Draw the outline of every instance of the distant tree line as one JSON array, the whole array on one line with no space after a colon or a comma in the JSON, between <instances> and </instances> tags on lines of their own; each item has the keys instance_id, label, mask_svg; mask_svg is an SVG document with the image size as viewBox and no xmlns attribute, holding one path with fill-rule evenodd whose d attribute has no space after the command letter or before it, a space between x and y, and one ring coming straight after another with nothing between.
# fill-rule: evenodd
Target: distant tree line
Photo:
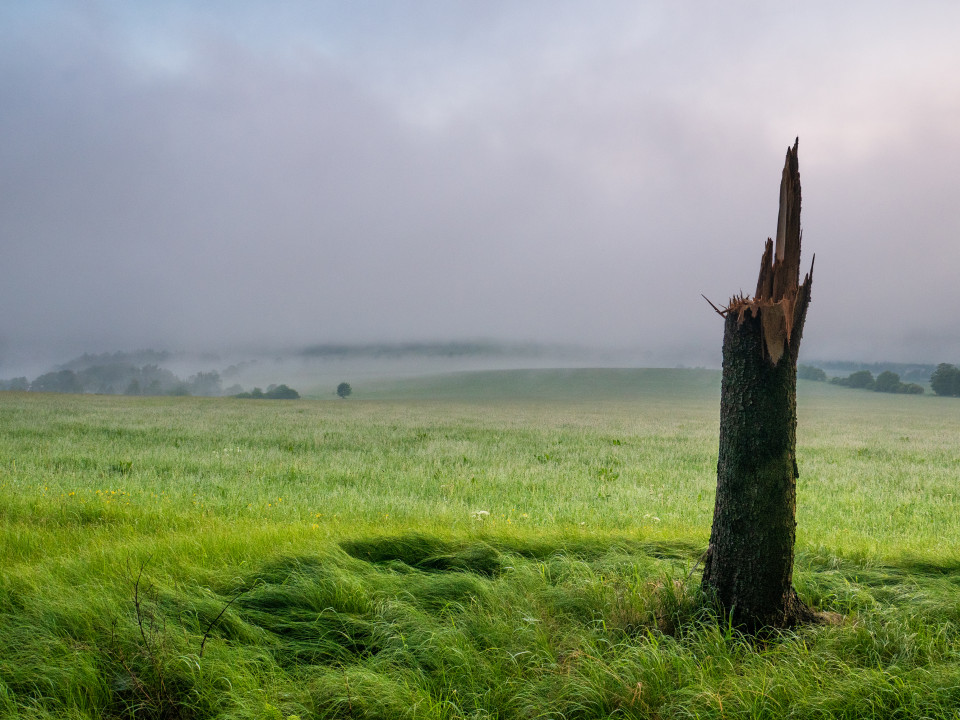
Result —
<instances>
[{"instance_id":1,"label":"distant tree line","mask_svg":"<svg viewBox=\"0 0 960 720\"><path fill-rule=\"evenodd\" d=\"M869 370L862 370L852 373L846 377L834 377L829 380L831 384L858 389L872 390L878 392L901 394L923 394L924 389L921 385L914 383L903 383L897 373L890 371L883 371L875 378Z\"/></svg>"},{"instance_id":2,"label":"distant tree line","mask_svg":"<svg viewBox=\"0 0 960 720\"><path fill-rule=\"evenodd\" d=\"M936 366L934 364L878 362L870 363L847 361L818 361L816 365L818 369L823 369L828 376L846 376L860 370L869 370L875 377L885 371L890 371L898 374L903 382L914 382L922 384L927 383Z\"/></svg>"},{"instance_id":3,"label":"distant tree line","mask_svg":"<svg viewBox=\"0 0 960 720\"><path fill-rule=\"evenodd\" d=\"M0 391L6 390L9 391L28 391L30 386L30 381L25 377L18 377L5 380L0 380Z\"/></svg>"},{"instance_id":4,"label":"distant tree line","mask_svg":"<svg viewBox=\"0 0 960 720\"><path fill-rule=\"evenodd\" d=\"M95 366L126 365L140 366L151 365L161 366L168 363L176 357L168 351L148 349L142 349L131 352L122 352L93 354L85 353L56 367L56 370L70 370L79 371Z\"/></svg>"},{"instance_id":5,"label":"distant tree line","mask_svg":"<svg viewBox=\"0 0 960 720\"><path fill-rule=\"evenodd\" d=\"M960 397L960 368L948 363L940 363L931 376L930 381L931 387L936 395L945 396Z\"/></svg>"},{"instance_id":6,"label":"distant tree line","mask_svg":"<svg viewBox=\"0 0 960 720\"><path fill-rule=\"evenodd\" d=\"M133 395L184 395L217 396L222 394L220 374L215 371L198 373L184 380L179 378L169 370L150 363L141 367L124 363L111 363L102 365L94 365L78 369L60 369L45 373L37 377L31 382L24 377L0 382L0 390L16 390L36 392L118 394Z\"/></svg>"},{"instance_id":7,"label":"distant tree line","mask_svg":"<svg viewBox=\"0 0 960 720\"><path fill-rule=\"evenodd\" d=\"M925 391L922 385L915 383L902 383L899 374L889 370L882 371L875 378L870 370L858 370L845 377L836 376L828 379L826 372L821 368L808 365L798 365L797 378L801 379L825 382L844 387L890 393L903 394L921 394Z\"/></svg>"},{"instance_id":8,"label":"distant tree line","mask_svg":"<svg viewBox=\"0 0 960 720\"><path fill-rule=\"evenodd\" d=\"M271 385L266 393L257 388L251 393L244 394L241 386L235 385L223 390L220 373L214 371L197 373L184 380L178 377L171 371L154 364L139 366L121 362L110 362L105 364L93 365L77 369L63 368L42 374L31 382L25 377L21 377L0 381L0 390L81 394L85 393L108 394L121 394L135 396L205 396L212 397L225 395L275 398L298 398L300 394L285 385Z\"/></svg>"}]
</instances>

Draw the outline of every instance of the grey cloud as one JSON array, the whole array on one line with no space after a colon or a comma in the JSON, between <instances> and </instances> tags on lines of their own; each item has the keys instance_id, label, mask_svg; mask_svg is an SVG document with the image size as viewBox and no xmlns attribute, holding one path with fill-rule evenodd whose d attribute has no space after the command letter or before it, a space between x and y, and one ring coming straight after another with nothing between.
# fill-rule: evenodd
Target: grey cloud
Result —
<instances>
[{"instance_id":1,"label":"grey cloud","mask_svg":"<svg viewBox=\"0 0 960 720\"><path fill-rule=\"evenodd\" d=\"M774 10L761 3L734 4L722 12L681 4L606 3L594 12L577 3L387 4L349 11L339 4L290 3L272 15L256 5L224 4L200 12L185 4L141 11L95 2L85 14L54 2L41 21L21 9L0 45L0 240L3 254L0 334L8 348L63 345L94 351L153 345L206 349L239 344L491 337L658 349L658 357L718 356L720 329L700 293L718 302L751 285L764 240L775 227L777 186L784 148L799 133L805 208L805 258L819 257L805 351L819 356L956 361L960 291L952 278L960 258L952 237L959 142L952 134L960 81L943 69L960 60L945 28L957 12L921 2L908 18L893 3L839 8L815 3L800 11Z\"/></svg>"}]
</instances>

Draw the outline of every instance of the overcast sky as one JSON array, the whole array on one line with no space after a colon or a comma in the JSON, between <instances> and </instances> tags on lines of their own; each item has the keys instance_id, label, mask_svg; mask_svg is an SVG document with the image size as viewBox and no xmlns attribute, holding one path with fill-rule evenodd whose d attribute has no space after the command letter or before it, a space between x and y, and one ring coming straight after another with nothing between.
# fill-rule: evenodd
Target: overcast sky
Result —
<instances>
[{"instance_id":1,"label":"overcast sky","mask_svg":"<svg viewBox=\"0 0 960 720\"><path fill-rule=\"evenodd\" d=\"M803 191L804 270L816 252L816 271L802 354L806 358L960 362L960 180L960 2L824 2L450 1L118 2L33 0L0 4L0 362L31 353L136 349L213 350L241 345L485 338L643 348L666 364L719 357L723 324L699 294L723 305L734 292L753 290L765 239L775 233L779 179L786 149L797 135Z\"/></svg>"}]
</instances>

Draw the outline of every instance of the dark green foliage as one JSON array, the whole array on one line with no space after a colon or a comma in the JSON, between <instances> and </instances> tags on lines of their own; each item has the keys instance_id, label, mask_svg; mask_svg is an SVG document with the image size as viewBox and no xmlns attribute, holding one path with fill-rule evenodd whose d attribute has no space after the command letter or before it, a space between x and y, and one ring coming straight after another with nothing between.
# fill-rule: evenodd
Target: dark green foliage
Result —
<instances>
[{"instance_id":1,"label":"dark green foliage","mask_svg":"<svg viewBox=\"0 0 960 720\"><path fill-rule=\"evenodd\" d=\"M261 388L256 387L250 392L243 392L233 395L233 397L244 399L270 399L274 400L291 399L300 399L300 393L284 384L279 385L270 385L265 393Z\"/></svg>"},{"instance_id":2,"label":"dark green foliage","mask_svg":"<svg viewBox=\"0 0 960 720\"><path fill-rule=\"evenodd\" d=\"M134 352L120 352L95 354L85 353L61 365L55 369L69 369L78 372L97 366L109 366L114 365L127 366L156 365L167 362L175 357L169 352L147 349Z\"/></svg>"},{"instance_id":3,"label":"dark green foliage","mask_svg":"<svg viewBox=\"0 0 960 720\"><path fill-rule=\"evenodd\" d=\"M924 394L924 387L915 383L900 383L896 392L902 394Z\"/></svg>"},{"instance_id":4,"label":"dark green foliage","mask_svg":"<svg viewBox=\"0 0 960 720\"><path fill-rule=\"evenodd\" d=\"M141 367L122 362L113 362L105 364L87 365L75 370L66 368L44 374L25 387L26 378L15 379L9 389L28 389L34 392L83 393L141 395L184 395L221 396L220 377L216 371L197 373L184 382L169 370L150 363ZM78 360L74 365L81 365Z\"/></svg>"},{"instance_id":5,"label":"dark green foliage","mask_svg":"<svg viewBox=\"0 0 960 720\"><path fill-rule=\"evenodd\" d=\"M139 369L131 365L119 363L113 363L104 365L97 365L83 368L76 371L79 380L87 392L107 394L117 393L128 387L133 379L139 379Z\"/></svg>"},{"instance_id":6,"label":"dark green foliage","mask_svg":"<svg viewBox=\"0 0 960 720\"><path fill-rule=\"evenodd\" d=\"M930 381L931 387L936 394L942 396L951 396L956 397L960 396L960 368L950 364L944 363L940 363L931 376Z\"/></svg>"},{"instance_id":7,"label":"dark green foliage","mask_svg":"<svg viewBox=\"0 0 960 720\"><path fill-rule=\"evenodd\" d=\"M876 378L873 389L878 392L883 392L896 393L901 384L899 375L890 371L883 371Z\"/></svg>"},{"instance_id":8,"label":"dark green foliage","mask_svg":"<svg viewBox=\"0 0 960 720\"><path fill-rule=\"evenodd\" d=\"M862 370L853 373L845 378L835 377L831 379L830 383L846 387L858 389L873 389L875 382L873 375L869 370Z\"/></svg>"},{"instance_id":9,"label":"dark green foliage","mask_svg":"<svg viewBox=\"0 0 960 720\"><path fill-rule=\"evenodd\" d=\"M69 369L44 374L36 378L30 385L30 391L35 392L75 393L83 393L84 389L82 384L75 373Z\"/></svg>"},{"instance_id":10,"label":"dark green foliage","mask_svg":"<svg viewBox=\"0 0 960 720\"><path fill-rule=\"evenodd\" d=\"M106 364L90 365L77 370L76 374L85 392L108 394L123 393L129 395L156 395L169 394L182 385L181 381L170 371L151 364L140 367L127 363L114 362Z\"/></svg>"},{"instance_id":11,"label":"dark green foliage","mask_svg":"<svg viewBox=\"0 0 960 720\"><path fill-rule=\"evenodd\" d=\"M797 378L799 379L823 382L827 380L826 372L821 368L813 366L800 364L797 369Z\"/></svg>"},{"instance_id":12,"label":"dark green foliage","mask_svg":"<svg viewBox=\"0 0 960 720\"><path fill-rule=\"evenodd\" d=\"M179 379L170 371L155 365L145 365L139 369L137 376L141 389L141 394L148 395L155 395L168 394L175 388L181 384Z\"/></svg>"},{"instance_id":13,"label":"dark green foliage","mask_svg":"<svg viewBox=\"0 0 960 720\"><path fill-rule=\"evenodd\" d=\"M337 386L336 392L339 398L346 398L352 394L352 389L349 383L343 382Z\"/></svg>"},{"instance_id":14,"label":"dark green foliage","mask_svg":"<svg viewBox=\"0 0 960 720\"><path fill-rule=\"evenodd\" d=\"M298 392L284 384L274 385L269 386L265 396L266 399L299 399L300 397Z\"/></svg>"},{"instance_id":15,"label":"dark green foliage","mask_svg":"<svg viewBox=\"0 0 960 720\"><path fill-rule=\"evenodd\" d=\"M865 389L880 392L902 394L921 394L925 391L921 385L914 383L902 383L898 374L891 371L883 371L874 379L869 370L860 370L845 378L835 377L829 381L833 384L858 389Z\"/></svg>"},{"instance_id":16,"label":"dark green foliage","mask_svg":"<svg viewBox=\"0 0 960 720\"><path fill-rule=\"evenodd\" d=\"M935 366L930 364L914 363L877 362L869 363L846 361L821 361L817 364L830 374L845 376L853 372L861 370L869 370L875 375L887 370L896 372L904 382L918 382L925 383L929 380L931 373L935 370Z\"/></svg>"},{"instance_id":17,"label":"dark green foliage","mask_svg":"<svg viewBox=\"0 0 960 720\"><path fill-rule=\"evenodd\" d=\"M0 380L0 391L28 391L30 386L29 380L25 377L18 377L7 380Z\"/></svg>"},{"instance_id":18,"label":"dark green foliage","mask_svg":"<svg viewBox=\"0 0 960 720\"><path fill-rule=\"evenodd\" d=\"M923 387L914 383L902 383L898 374L890 371L886 371L878 375L875 383L874 390L878 392L884 392L902 394L922 394L924 391Z\"/></svg>"},{"instance_id":19,"label":"dark green foliage","mask_svg":"<svg viewBox=\"0 0 960 720\"><path fill-rule=\"evenodd\" d=\"M215 370L211 372L200 372L190 378L187 382L187 386L191 395L204 396L220 396L222 391L220 376Z\"/></svg>"}]
</instances>

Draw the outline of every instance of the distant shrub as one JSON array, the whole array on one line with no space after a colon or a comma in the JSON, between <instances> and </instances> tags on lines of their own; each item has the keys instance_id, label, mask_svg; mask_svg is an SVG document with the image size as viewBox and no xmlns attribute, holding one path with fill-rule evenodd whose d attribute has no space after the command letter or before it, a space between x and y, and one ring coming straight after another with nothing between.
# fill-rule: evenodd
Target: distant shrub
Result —
<instances>
[{"instance_id":1,"label":"distant shrub","mask_svg":"<svg viewBox=\"0 0 960 720\"><path fill-rule=\"evenodd\" d=\"M215 371L209 372L200 372L190 377L187 383L188 388L191 395L208 396L216 397L222 394L220 374Z\"/></svg>"},{"instance_id":2,"label":"distant shrub","mask_svg":"<svg viewBox=\"0 0 960 720\"><path fill-rule=\"evenodd\" d=\"M901 384L899 374L889 371L884 371L878 375L874 383L873 389L878 392L896 393Z\"/></svg>"},{"instance_id":3,"label":"distant shrub","mask_svg":"<svg viewBox=\"0 0 960 720\"><path fill-rule=\"evenodd\" d=\"M836 377L832 378L830 382L837 385L858 389L873 389L875 382L873 375L869 370L862 370L853 373L846 378Z\"/></svg>"},{"instance_id":4,"label":"distant shrub","mask_svg":"<svg viewBox=\"0 0 960 720\"><path fill-rule=\"evenodd\" d=\"M942 396L960 396L960 369L953 365L945 363L940 363L932 374L930 378L931 387L936 394Z\"/></svg>"},{"instance_id":5,"label":"distant shrub","mask_svg":"<svg viewBox=\"0 0 960 720\"><path fill-rule=\"evenodd\" d=\"M872 389L875 384L875 380L871 372L867 370L863 370L852 373L848 378L847 386L852 388L863 389Z\"/></svg>"},{"instance_id":6,"label":"distant shrub","mask_svg":"<svg viewBox=\"0 0 960 720\"><path fill-rule=\"evenodd\" d=\"M352 394L352 389L349 383L343 382L337 386L336 393L341 399L346 398Z\"/></svg>"},{"instance_id":7,"label":"distant shrub","mask_svg":"<svg viewBox=\"0 0 960 720\"><path fill-rule=\"evenodd\" d=\"M83 387L85 392L91 392L103 394L113 394L124 388L128 387L132 379L139 377L139 369L132 365L123 363L111 362L111 363L78 368L63 368L75 370L78 380Z\"/></svg>"},{"instance_id":8,"label":"distant shrub","mask_svg":"<svg viewBox=\"0 0 960 720\"><path fill-rule=\"evenodd\" d=\"M922 394L924 391L923 387L914 383L905 384L901 382L898 374L890 371L881 372L877 377L874 386L874 391L901 394Z\"/></svg>"},{"instance_id":9,"label":"distant shrub","mask_svg":"<svg viewBox=\"0 0 960 720\"><path fill-rule=\"evenodd\" d=\"M71 370L62 370L44 374L36 378L30 385L30 391L35 392L76 393L76 394L83 393L84 389L76 374Z\"/></svg>"},{"instance_id":10,"label":"distant shrub","mask_svg":"<svg viewBox=\"0 0 960 720\"><path fill-rule=\"evenodd\" d=\"M284 384L275 386L270 386L265 394L265 398L270 399L300 399L300 393Z\"/></svg>"},{"instance_id":11,"label":"distant shrub","mask_svg":"<svg viewBox=\"0 0 960 720\"><path fill-rule=\"evenodd\" d=\"M798 365L797 374L798 379L801 379L822 382L827 381L827 377L826 372L822 369L814 366L804 365Z\"/></svg>"},{"instance_id":12,"label":"distant shrub","mask_svg":"<svg viewBox=\"0 0 960 720\"><path fill-rule=\"evenodd\" d=\"M898 393L907 394L924 394L924 387L918 384L914 383L901 383L897 391Z\"/></svg>"},{"instance_id":13,"label":"distant shrub","mask_svg":"<svg viewBox=\"0 0 960 720\"><path fill-rule=\"evenodd\" d=\"M155 365L146 365L138 369L134 368L135 372L133 378L137 380L140 390L139 395L160 395L169 394L182 383L176 375L169 370Z\"/></svg>"},{"instance_id":14,"label":"distant shrub","mask_svg":"<svg viewBox=\"0 0 960 720\"><path fill-rule=\"evenodd\" d=\"M0 380L0 390L15 391L25 391L29 390L30 384L29 380L25 377L18 377L7 380Z\"/></svg>"},{"instance_id":15,"label":"distant shrub","mask_svg":"<svg viewBox=\"0 0 960 720\"><path fill-rule=\"evenodd\" d=\"M256 387L250 392L241 392L233 395L233 397L241 399L300 399L300 393L284 384L278 385L270 385L265 393L261 388Z\"/></svg>"}]
</instances>

